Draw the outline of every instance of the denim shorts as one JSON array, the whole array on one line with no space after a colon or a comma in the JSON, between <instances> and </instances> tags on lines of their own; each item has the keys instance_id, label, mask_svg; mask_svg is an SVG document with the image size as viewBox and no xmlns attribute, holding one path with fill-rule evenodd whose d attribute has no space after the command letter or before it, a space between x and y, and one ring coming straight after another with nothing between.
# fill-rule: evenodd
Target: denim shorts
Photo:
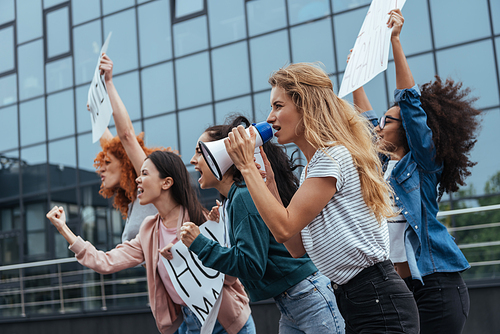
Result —
<instances>
[{"instance_id":1,"label":"denim shorts","mask_svg":"<svg viewBox=\"0 0 500 334\"><path fill-rule=\"evenodd\" d=\"M327 277L320 273L316 272L285 291L274 298L277 305L281 313L281 318L279 324L279 334L302 333L321 334L344 333L344 322L337 305L330 281Z\"/></svg>"},{"instance_id":2,"label":"denim shorts","mask_svg":"<svg viewBox=\"0 0 500 334\"><path fill-rule=\"evenodd\" d=\"M387 260L366 268L344 285L332 284L339 308L345 320L346 326L346 333L364 333L368 334L383 333L419 333L419 319L417 306L412 294L404 282L396 272L391 261Z\"/></svg>"},{"instance_id":3,"label":"denim shorts","mask_svg":"<svg viewBox=\"0 0 500 334\"><path fill-rule=\"evenodd\" d=\"M199 334L201 329L201 324L197 318L187 306L182 306L182 310L184 317L184 321L180 328L176 331L180 334ZM251 315L250 314L248 320L238 333L239 334L256 334L255 324ZM228 334L217 319L212 332L214 334Z\"/></svg>"}]
</instances>

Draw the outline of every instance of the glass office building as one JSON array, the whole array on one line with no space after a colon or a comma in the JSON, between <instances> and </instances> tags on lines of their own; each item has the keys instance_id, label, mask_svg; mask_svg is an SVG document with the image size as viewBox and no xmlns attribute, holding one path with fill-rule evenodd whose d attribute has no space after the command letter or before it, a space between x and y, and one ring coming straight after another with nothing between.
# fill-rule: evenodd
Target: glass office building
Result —
<instances>
[{"instance_id":1,"label":"glass office building","mask_svg":"<svg viewBox=\"0 0 500 334\"><path fill-rule=\"evenodd\" d=\"M112 32L108 53L114 64L114 82L127 108L137 133L144 131L147 146L170 146L179 151L193 177L193 186L197 187L196 172L189 164L198 137L207 126L222 122L229 113L242 113L255 122L265 120L270 109L268 77L271 72L291 62L321 62L338 91L346 65L346 58L353 45L369 6L368 0L89 0L0 0L0 272L5 266L72 257L65 241L44 216L52 205L63 205L67 210L70 228L101 249L110 249L120 241L123 221L110 202L99 195L100 181L93 166L93 160L100 147L92 143L90 115L86 109L87 95L101 46L108 34ZM442 201L443 210L500 204L500 155L496 146L500 139L500 89L499 78L500 56L500 0L408 0L403 10L405 21L402 36L402 43L416 81L420 84L430 81L435 74L462 81L478 99L475 106L483 111L482 126L472 157L477 163L461 192L452 196L445 195ZM463 248L470 261L479 264L470 271L470 279L492 278L500 274L500 232L486 228L483 232L488 240L457 230L457 243L470 238L490 244ZM395 83L394 63L390 62L388 69L366 85L366 91L379 116L391 105ZM443 218L451 229L461 227L464 219L455 216ZM211 205L215 192L201 192L205 205ZM489 223L483 217L469 216L469 224ZM0 286L17 275L2 271ZM40 306L33 305L30 312L37 313Z\"/></svg>"}]
</instances>

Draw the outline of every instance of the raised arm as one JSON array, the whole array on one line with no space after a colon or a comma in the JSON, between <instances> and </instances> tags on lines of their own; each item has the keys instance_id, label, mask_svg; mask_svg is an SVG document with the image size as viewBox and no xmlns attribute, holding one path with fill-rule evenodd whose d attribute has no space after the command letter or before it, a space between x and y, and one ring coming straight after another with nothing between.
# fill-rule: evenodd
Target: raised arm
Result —
<instances>
[{"instance_id":1,"label":"raised arm","mask_svg":"<svg viewBox=\"0 0 500 334\"><path fill-rule=\"evenodd\" d=\"M400 35L404 21L402 14L400 9L394 9L389 12L390 17L387 23L387 27L392 28L391 40L396 72L396 89L405 89L412 88L415 84L415 82L408 64L404 53L402 47L400 40Z\"/></svg>"},{"instance_id":2,"label":"raised arm","mask_svg":"<svg viewBox=\"0 0 500 334\"><path fill-rule=\"evenodd\" d=\"M114 85L112 78L113 63L109 57L105 54L103 54L100 66L101 73L104 73L106 85L111 104L113 111L113 116L117 131L117 134L127 154L133 165L137 175L140 175L140 169L146 157L146 155L138 143L132 123L125 106L120 97Z\"/></svg>"}]
</instances>

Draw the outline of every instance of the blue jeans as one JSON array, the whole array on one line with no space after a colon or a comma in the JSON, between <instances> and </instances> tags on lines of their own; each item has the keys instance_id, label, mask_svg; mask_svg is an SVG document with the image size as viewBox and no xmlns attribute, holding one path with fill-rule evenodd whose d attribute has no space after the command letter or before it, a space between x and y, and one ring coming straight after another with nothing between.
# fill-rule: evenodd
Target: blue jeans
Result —
<instances>
[{"instance_id":1,"label":"blue jeans","mask_svg":"<svg viewBox=\"0 0 500 334\"><path fill-rule=\"evenodd\" d=\"M330 280L320 272L316 272L274 298L277 305L281 313L281 318L279 324L279 334L285 334L308 333L315 334L331 334L333 333L344 334L344 321L337 306Z\"/></svg>"},{"instance_id":2,"label":"blue jeans","mask_svg":"<svg viewBox=\"0 0 500 334\"><path fill-rule=\"evenodd\" d=\"M183 305L182 310L184 316L184 320L183 324L178 330L179 334L199 334L201 329L201 324L194 314L191 311L188 307L184 306ZM256 334L255 324L251 315L250 314L248 320L238 333L241 334ZM214 334L228 334L217 319L212 332Z\"/></svg>"},{"instance_id":3,"label":"blue jeans","mask_svg":"<svg viewBox=\"0 0 500 334\"><path fill-rule=\"evenodd\" d=\"M367 334L384 333L419 333L419 319L417 306L412 294L404 282L396 272L391 261L387 260L365 269L344 285L333 284L335 294L339 308L346 322L346 333L363 333Z\"/></svg>"},{"instance_id":4,"label":"blue jeans","mask_svg":"<svg viewBox=\"0 0 500 334\"><path fill-rule=\"evenodd\" d=\"M409 277L405 279L406 284L413 293L419 312L421 333L437 333L458 334L462 332L469 313L470 304L468 292L466 285L461 276L457 271L452 273L435 273L423 277L424 285L418 280L413 280Z\"/></svg>"}]
</instances>

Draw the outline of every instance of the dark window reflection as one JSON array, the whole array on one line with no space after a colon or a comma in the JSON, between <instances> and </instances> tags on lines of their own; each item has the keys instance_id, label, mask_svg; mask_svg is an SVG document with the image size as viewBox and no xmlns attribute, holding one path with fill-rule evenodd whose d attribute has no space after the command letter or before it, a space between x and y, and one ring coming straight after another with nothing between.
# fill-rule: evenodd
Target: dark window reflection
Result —
<instances>
[{"instance_id":1,"label":"dark window reflection","mask_svg":"<svg viewBox=\"0 0 500 334\"><path fill-rule=\"evenodd\" d=\"M212 107L211 105L184 111L179 113L180 144L180 151L181 157L185 164L188 164L195 151L196 144L199 137L207 127L213 125L213 114Z\"/></svg>"},{"instance_id":2,"label":"dark window reflection","mask_svg":"<svg viewBox=\"0 0 500 334\"><path fill-rule=\"evenodd\" d=\"M144 66L172 58L171 34L170 11L170 1L165 0L155 1L138 7L139 40L141 60L141 65Z\"/></svg>"},{"instance_id":3,"label":"dark window reflection","mask_svg":"<svg viewBox=\"0 0 500 334\"><path fill-rule=\"evenodd\" d=\"M288 38L288 32L285 30L271 34L255 38L250 41L253 89L254 91L264 89L269 87L267 80L272 71L277 70L290 62L290 58Z\"/></svg>"},{"instance_id":4,"label":"dark window reflection","mask_svg":"<svg viewBox=\"0 0 500 334\"><path fill-rule=\"evenodd\" d=\"M233 96L245 94L250 92L250 81L248 63L248 56L247 43L244 42L239 43L216 49L212 51L213 77L215 96L216 100L224 99Z\"/></svg>"},{"instance_id":5,"label":"dark window reflection","mask_svg":"<svg viewBox=\"0 0 500 334\"><path fill-rule=\"evenodd\" d=\"M3 29L0 29L0 45L3 45L0 49L0 73L9 71L15 69L14 42L14 30L13 26L9 26Z\"/></svg>"},{"instance_id":6,"label":"dark window reflection","mask_svg":"<svg viewBox=\"0 0 500 334\"><path fill-rule=\"evenodd\" d=\"M285 0L268 0L264 1L246 1L247 11L247 15L249 31L249 35L253 36L274 30L285 27L286 25L286 19Z\"/></svg>"},{"instance_id":7,"label":"dark window reflection","mask_svg":"<svg viewBox=\"0 0 500 334\"><path fill-rule=\"evenodd\" d=\"M45 98L40 98L26 102L20 104L21 141L21 145L24 146L44 141L46 140L45 123Z\"/></svg>"},{"instance_id":8,"label":"dark window reflection","mask_svg":"<svg viewBox=\"0 0 500 334\"><path fill-rule=\"evenodd\" d=\"M18 130L17 109L17 105L6 107L0 109L0 119L2 120L0 123L0 133L2 134L2 138L0 141L0 152L15 148L18 146Z\"/></svg>"},{"instance_id":9,"label":"dark window reflection","mask_svg":"<svg viewBox=\"0 0 500 334\"><path fill-rule=\"evenodd\" d=\"M26 148L21 150L22 168L23 192L25 194L40 192L43 192L47 190L47 167L46 144Z\"/></svg>"},{"instance_id":10,"label":"dark window reflection","mask_svg":"<svg viewBox=\"0 0 500 334\"><path fill-rule=\"evenodd\" d=\"M47 58L51 58L63 54L70 52L70 38L69 15L69 7L64 7L57 10L51 11L46 14L46 37L45 35L47 50Z\"/></svg>"},{"instance_id":11,"label":"dark window reflection","mask_svg":"<svg viewBox=\"0 0 500 334\"><path fill-rule=\"evenodd\" d=\"M144 116L146 117L172 111L175 109L175 92L173 76L173 65L171 61L163 64L158 65L144 69L141 73L142 92L144 112Z\"/></svg>"},{"instance_id":12,"label":"dark window reflection","mask_svg":"<svg viewBox=\"0 0 500 334\"><path fill-rule=\"evenodd\" d=\"M16 0L16 13L17 35L17 42L22 43L33 39L42 36L42 0Z\"/></svg>"},{"instance_id":13,"label":"dark window reflection","mask_svg":"<svg viewBox=\"0 0 500 334\"><path fill-rule=\"evenodd\" d=\"M18 47L18 63L19 85L19 93L21 101L44 93L44 67L43 44L43 40L38 40Z\"/></svg>"},{"instance_id":14,"label":"dark window reflection","mask_svg":"<svg viewBox=\"0 0 500 334\"><path fill-rule=\"evenodd\" d=\"M37 202L39 203L26 204L25 207L26 235L26 248L28 256L39 255L45 254L46 250L46 237L45 232L46 230L45 225L46 217L45 219L46 210L46 206L44 202Z\"/></svg>"},{"instance_id":15,"label":"dark window reflection","mask_svg":"<svg viewBox=\"0 0 500 334\"><path fill-rule=\"evenodd\" d=\"M290 24L295 24L311 20L330 14L330 7L329 0L318 0L314 1L306 0L288 0L289 20Z\"/></svg>"},{"instance_id":16,"label":"dark window reflection","mask_svg":"<svg viewBox=\"0 0 500 334\"><path fill-rule=\"evenodd\" d=\"M0 208L0 265L6 265L19 263L21 259L21 232L22 232L19 206L14 206Z\"/></svg>"},{"instance_id":17,"label":"dark window reflection","mask_svg":"<svg viewBox=\"0 0 500 334\"><path fill-rule=\"evenodd\" d=\"M19 195L19 181L20 167L22 163L19 159L18 150L2 153L0 153L0 198L14 197Z\"/></svg>"},{"instance_id":18,"label":"dark window reflection","mask_svg":"<svg viewBox=\"0 0 500 334\"><path fill-rule=\"evenodd\" d=\"M219 0L217 1L207 1L208 11L208 16L210 28L210 39L212 47L238 40L246 37L245 17L244 12L245 1L223 0Z\"/></svg>"}]
</instances>

